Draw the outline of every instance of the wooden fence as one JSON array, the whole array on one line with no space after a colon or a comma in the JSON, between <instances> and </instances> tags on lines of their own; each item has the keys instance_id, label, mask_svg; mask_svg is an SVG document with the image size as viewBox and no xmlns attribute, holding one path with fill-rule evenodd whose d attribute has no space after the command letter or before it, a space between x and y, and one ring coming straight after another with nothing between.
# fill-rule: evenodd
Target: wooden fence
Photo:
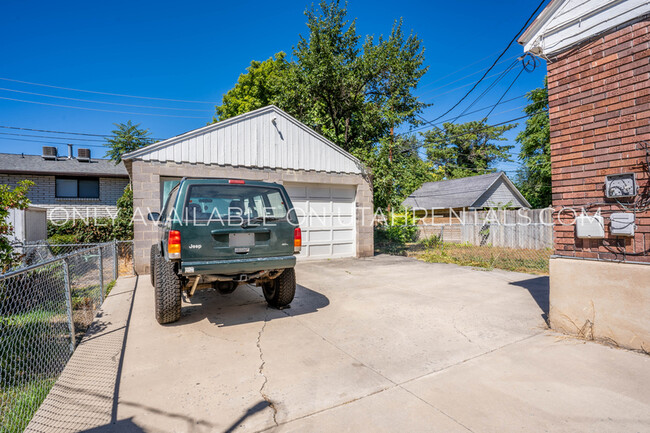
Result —
<instances>
[{"instance_id":1,"label":"wooden fence","mask_svg":"<svg viewBox=\"0 0 650 433\"><path fill-rule=\"evenodd\" d=\"M540 209L499 210L477 211L464 211L459 213L459 218L455 219L450 223L443 223L433 224L422 221L419 222L419 239L435 236L440 236L444 242L464 243L524 249L541 249L553 247L552 208Z\"/></svg>"}]
</instances>

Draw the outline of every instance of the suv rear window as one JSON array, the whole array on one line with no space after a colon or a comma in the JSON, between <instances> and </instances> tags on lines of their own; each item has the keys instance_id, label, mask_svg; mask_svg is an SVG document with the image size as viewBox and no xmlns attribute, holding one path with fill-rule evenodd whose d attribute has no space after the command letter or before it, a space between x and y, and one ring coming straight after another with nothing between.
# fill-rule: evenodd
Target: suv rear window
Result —
<instances>
[{"instance_id":1,"label":"suv rear window","mask_svg":"<svg viewBox=\"0 0 650 433\"><path fill-rule=\"evenodd\" d=\"M226 220L231 219L244 220L256 218L283 219L287 217L288 210L280 189L271 187L242 185L205 184L203 185L190 185L188 191L183 215L186 221Z\"/></svg>"}]
</instances>

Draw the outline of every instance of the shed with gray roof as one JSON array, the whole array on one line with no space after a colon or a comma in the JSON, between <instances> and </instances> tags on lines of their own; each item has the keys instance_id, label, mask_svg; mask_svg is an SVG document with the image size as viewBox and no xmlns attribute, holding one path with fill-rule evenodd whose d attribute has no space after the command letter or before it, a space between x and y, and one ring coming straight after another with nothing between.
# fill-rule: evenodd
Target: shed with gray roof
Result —
<instances>
[{"instance_id":1,"label":"shed with gray roof","mask_svg":"<svg viewBox=\"0 0 650 433\"><path fill-rule=\"evenodd\" d=\"M503 171L470 177L426 183L404 200L403 205L422 213L435 209L453 209L453 211L502 207L515 208L529 208L531 206Z\"/></svg>"}]
</instances>

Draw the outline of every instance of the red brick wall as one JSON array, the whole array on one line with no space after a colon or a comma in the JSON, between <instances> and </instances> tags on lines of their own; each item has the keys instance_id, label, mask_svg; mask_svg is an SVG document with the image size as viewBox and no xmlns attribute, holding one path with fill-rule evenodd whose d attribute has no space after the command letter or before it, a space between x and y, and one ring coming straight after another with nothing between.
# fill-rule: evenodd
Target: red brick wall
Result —
<instances>
[{"instance_id":1,"label":"red brick wall","mask_svg":"<svg viewBox=\"0 0 650 433\"><path fill-rule=\"evenodd\" d=\"M626 260L650 262L650 255L643 252L650 249L650 212L637 213L635 238L617 238L610 235L608 229L610 211L624 211L616 204L604 198L604 175L635 171L641 193L647 186L650 195L649 178L645 164L645 151L638 148L639 142L644 140L650 142L650 21L644 20L615 30L560 55L548 63L549 106L551 127L551 146L553 201L557 216L561 207L580 208L591 203L607 202L588 208L590 215L600 208L605 219L606 240L585 240L576 238L574 226L557 224L554 229L556 255L622 260L624 251ZM570 214L563 212L565 222L570 220ZM629 253L643 253L642 255L629 255Z\"/></svg>"}]
</instances>

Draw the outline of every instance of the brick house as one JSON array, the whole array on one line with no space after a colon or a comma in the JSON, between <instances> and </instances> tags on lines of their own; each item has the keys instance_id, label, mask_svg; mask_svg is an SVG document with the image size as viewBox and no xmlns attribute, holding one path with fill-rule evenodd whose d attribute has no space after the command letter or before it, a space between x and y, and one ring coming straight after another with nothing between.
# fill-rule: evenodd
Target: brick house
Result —
<instances>
[{"instance_id":1,"label":"brick house","mask_svg":"<svg viewBox=\"0 0 650 433\"><path fill-rule=\"evenodd\" d=\"M28 191L28 197L33 204L47 209L47 217L51 220L79 219L103 217L115 217L117 212L116 203L129 183L127 171L122 163L115 165L111 160L91 158L89 149L79 149L79 156L73 158L71 146L69 156L61 157L56 155L56 147L44 147L42 155L0 154L0 183L15 186L21 180L31 180L36 184Z\"/></svg>"},{"instance_id":2,"label":"brick house","mask_svg":"<svg viewBox=\"0 0 650 433\"><path fill-rule=\"evenodd\" d=\"M646 350L650 348L650 252L650 185L648 168L650 128L650 3L634 0L618 1L596 0L587 2L576 0L552 0L519 39L525 51L547 59L551 148L555 252L550 264L550 323L554 329L631 348ZM599 212L601 218L591 218ZM632 187L635 181L639 192Z\"/></svg>"}]
</instances>

